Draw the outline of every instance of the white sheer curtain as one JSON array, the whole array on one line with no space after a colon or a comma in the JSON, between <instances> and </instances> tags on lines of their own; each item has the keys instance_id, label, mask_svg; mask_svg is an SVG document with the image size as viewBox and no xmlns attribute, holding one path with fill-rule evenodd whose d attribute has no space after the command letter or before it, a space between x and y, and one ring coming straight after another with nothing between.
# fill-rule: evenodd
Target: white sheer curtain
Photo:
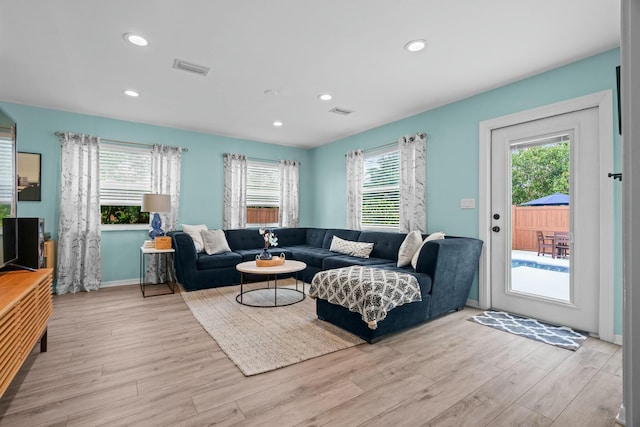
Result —
<instances>
[{"instance_id":1,"label":"white sheer curtain","mask_svg":"<svg viewBox=\"0 0 640 427\"><path fill-rule=\"evenodd\" d=\"M280 160L278 164L280 175L280 198L279 221L281 227L298 227L299 223L299 162L291 160Z\"/></svg>"},{"instance_id":2,"label":"white sheer curtain","mask_svg":"<svg viewBox=\"0 0 640 427\"><path fill-rule=\"evenodd\" d=\"M362 196L364 157L363 150L356 150L347 153L346 158L347 190L347 228L357 230L361 229L362 217Z\"/></svg>"},{"instance_id":3,"label":"white sheer curtain","mask_svg":"<svg viewBox=\"0 0 640 427\"><path fill-rule=\"evenodd\" d=\"M417 134L410 137L403 137L399 139L400 157L400 217L399 232L406 233L417 230L423 233L426 232L426 212L425 191L426 169L426 134Z\"/></svg>"},{"instance_id":4,"label":"white sheer curtain","mask_svg":"<svg viewBox=\"0 0 640 427\"><path fill-rule=\"evenodd\" d=\"M223 229L231 229L244 228L246 225L246 192L247 164L246 155L238 154L224 153L224 208Z\"/></svg>"},{"instance_id":5,"label":"white sheer curtain","mask_svg":"<svg viewBox=\"0 0 640 427\"><path fill-rule=\"evenodd\" d=\"M101 282L101 241L100 226L101 222L99 184L99 138L88 135L79 135L66 132L60 136L62 148L61 166L61 192L58 231L58 253L56 293L60 295L71 292L98 290Z\"/></svg>"},{"instance_id":6,"label":"white sheer curtain","mask_svg":"<svg viewBox=\"0 0 640 427\"><path fill-rule=\"evenodd\" d=\"M154 144L151 151L151 194L167 194L171 196L171 211L159 213L162 224L162 228L165 232L175 230L177 225L180 191L181 163L181 148L170 146ZM146 283L156 283L170 281L175 279L172 270L166 271L165 255L155 255L149 257L146 270Z\"/></svg>"},{"instance_id":7,"label":"white sheer curtain","mask_svg":"<svg viewBox=\"0 0 640 427\"><path fill-rule=\"evenodd\" d=\"M171 197L171 212L160 213L164 232L175 230L177 225L179 203L180 191L181 165L181 148L170 146L153 144L151 155L151 193L158 194L169 194Z\"/></svg>"}]
</instances>

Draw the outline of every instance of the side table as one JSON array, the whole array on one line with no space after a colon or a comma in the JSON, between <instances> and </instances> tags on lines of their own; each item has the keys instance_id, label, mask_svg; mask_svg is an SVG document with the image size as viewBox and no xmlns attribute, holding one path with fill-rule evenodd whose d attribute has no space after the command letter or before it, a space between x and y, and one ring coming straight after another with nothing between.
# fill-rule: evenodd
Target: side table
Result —
<instances>
[{"instance_id":1,"label":"side table","mask_svg":"<svg viewBox=\"0 0 640 427\"><path fill-rule=\"evenodd\" d=\"M176 251L173 249L159 249L143 247L140 247L140 286L143 297L164 295L169 294L174 294L176 285L175 281L169 281L168 277L172 276L175 277L173 271L173 255ZM145 283L146 267L146 255L158 255L164 258L167 281L160 283ZM148 296L145 288L150 286L167 286L169 291L170 292L158 293L154 293Z\"/></svg>"}]
</instances>

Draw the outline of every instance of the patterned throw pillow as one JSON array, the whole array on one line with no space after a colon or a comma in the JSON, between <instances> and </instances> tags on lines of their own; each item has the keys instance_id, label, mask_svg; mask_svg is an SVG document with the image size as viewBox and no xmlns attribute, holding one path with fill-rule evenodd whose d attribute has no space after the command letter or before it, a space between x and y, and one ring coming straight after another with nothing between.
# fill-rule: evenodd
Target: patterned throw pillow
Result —
<instances>
[{"instance_id":1,"label":"patterned throw pillow","mask_svg":"<svg viewBox=\"0 0 640 427\"><path fill-rule=\"evenodd\" d=\"M419 248L415 253L413 257L412 256L411 264L414 269L416 269L418 259L423 246L428 242L433 240L437 240L444 239L445 237L445 233L441 231L429 234L424 240Z\"/></svg>"},{"instance_id":2,"label":"patterned throw pillow","mask_svg":"<svg viewBox=\"0 0 640 427\"><path fill-rule=\"evenodd\" d=\"M366 242L358 242L345 240L340 238L334 235L330 247L330 251L344 254L362 258L369 258L370 253L373 249L374 244Z\"/></svg>"},{"instance_id":3,"label":"patterned throw pillow","mask_svg":"<svg viewBox=\"0 0 640 427\"><path fill-rule=\"evenodd\" d=\"M209 255L231 252L230 248L227 241L223 230L204 230L200 232L203 239L205 252Z\"/></svg>"},{"instance_id":4,"label":"patterned throw pillow","mask_svg":"<svg viewBox=\"0 0 640 427\"><path fill-rule=\"evenodd\" d=\"M404 240L399 249L398 256L397 267L401 267L406 266L410 264L413 257L417 250L421 247L422 241L422 236L420 232L416 230L407 234Z\"/></svg>"},{"instance_id":5,"label":"patterned throw pillow","mask_svg":"<svg viewBox=\"0 0 640 427\"><path fill-rule=\"evenodd\" d=\"M209 228L204 224L196 225L192 225L182 224L182 228L184 232L190 235L194 243L195 247L197 253L204 251L204 243L202 237L201 232L206 230Z\"/></svg>"}]
</instances>

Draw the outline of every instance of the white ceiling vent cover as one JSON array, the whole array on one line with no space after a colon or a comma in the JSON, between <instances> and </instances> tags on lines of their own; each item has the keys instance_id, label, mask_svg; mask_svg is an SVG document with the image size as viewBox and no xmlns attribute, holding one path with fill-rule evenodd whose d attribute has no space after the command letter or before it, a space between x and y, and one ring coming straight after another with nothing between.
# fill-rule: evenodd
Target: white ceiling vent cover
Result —
<instances>
[{"instance_id":1,"label":"white ceiling vent cover","mask_svg":"<svg viewBox=\"0 0 640 427\"><path fill-rule=\"evenodd\" d=\"M348 110L344 108L338 107L332 108L329 112L341 115L348 115L354 112L352 110Z\"/></svg>"},{"instance_id":2,"label":"white ceiling vent cover","mask_svg":"<svg viewBox=\"0 0 640 427\"><path fill-rule=\"evenodd\" d=\"M173 68L190 72L201 75L206 76L211 68L203 66L187 62L179 59L174 60Z\"/></svg>"}]
</instances>

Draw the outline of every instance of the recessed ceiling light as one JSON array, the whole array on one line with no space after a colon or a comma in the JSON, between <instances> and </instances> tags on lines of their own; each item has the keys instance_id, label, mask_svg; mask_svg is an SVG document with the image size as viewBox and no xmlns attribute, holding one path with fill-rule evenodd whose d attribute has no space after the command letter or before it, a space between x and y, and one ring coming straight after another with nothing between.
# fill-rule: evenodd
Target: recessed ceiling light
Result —
<instances>
[{"instance_id":1,"label":"recessed ceiling light","mask_svg":"<svg viewBox=\"0 0 640 427\"><path fill-rule=\"evenodd\" d=\"M131 90L124 90L124 92L127 96L134 97L139 97L139 93L137 91Z\"/></svg>"},{"instance_id":2,"label":"recessed ceiling light","mask_svg":"<svg viewBox=\"0 0 640 427\"><path fill-rule=\"evenodd\" d=\"M413 40L404 45L405 50L409 51L410 52L417 52L423 50L426 46L426 41L422 39L416 39L418 40Z\"/></svg>"},{"instance_id":3,"label":"recessed ceiling light","mask_svg":"<svg viewBox=\"0 0 640 427\"><path fill-rule=\"evenodd\" d=\"M126 40L131 43L138 46L146 46L150 43L143 37L132 33L127 33L123 35L125 39Z\"/></svg>"},{"instance_id":4,"label":"recessed ceiling light","mask_svg":"<svg viewBox=\"0 0 640 427\"><path fill-rule=\"evenodd\" d=\"M273 124L273 126L278 127L284 126L282 125L284 124L280 121L274 121Z\"/></svg>"},{"instance_id":5,"label":"recessed ceiling light","mask_svg":"<svg viewBox=\"0 0 640 427\"><path fill-rule=\"evenodd\" d=\"M332 99L332 95L331 95L327 93L318 95L319 100L328 101Z\"/></svg>"}]
</instances>

